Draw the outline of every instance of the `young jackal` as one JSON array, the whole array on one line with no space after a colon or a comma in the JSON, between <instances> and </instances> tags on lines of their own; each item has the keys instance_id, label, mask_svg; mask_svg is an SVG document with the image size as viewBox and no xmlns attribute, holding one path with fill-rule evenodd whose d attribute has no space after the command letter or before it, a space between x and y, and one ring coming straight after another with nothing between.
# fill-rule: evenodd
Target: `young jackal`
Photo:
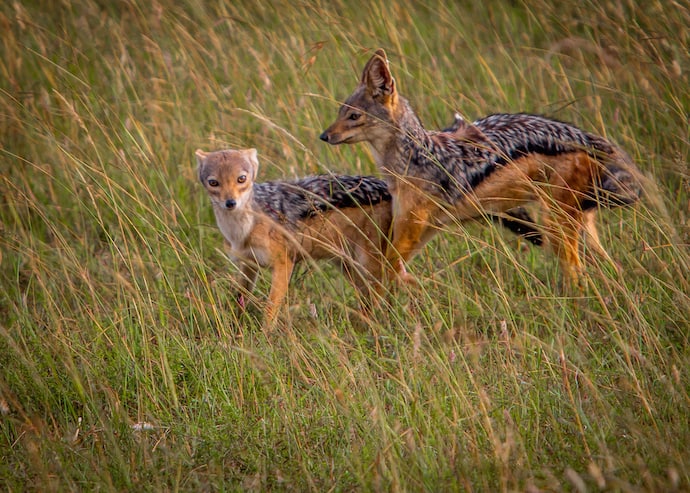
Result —
<instances>
[{"instance_id":1,"label":"young jackal","mask_svg":"<svg viewBox=\"0 0 690 493\"><path fill-rule=\"evenodd\" d=\"M196 151L199 179L209 194L218 226L225 239L225 248L230 257L239 263L242 274L240 304L244 305L243 293L252 291L260 267L269 267L272 272L272 281L265 313L265 323L272 324L286 295L289 281L295 263L302 259L333 259L341 263L358 291L368 299L379 286L382 273L386 238L391 222L390 196L385 182L374 177L325 175L309 177L293 182L282 181L255 183L259 164L256 149L241 150L224 150L213 152Z\"/></svg>"},{"instance_id":2,"label":"young jackal","mask_svg":"<svg viewBox=\"0 0 690 493\"><path fill-rule=\"evenodd\" d=\"M542 230L558 256L567 281L579 283L582 270L578 249L578 238L582 232L588 236L594 250L608 258L598 239L594 218L598 206L626 205L637 201L641 193L638 171L624 151L602 137L586 132L572 125L541 116L526 114L495 114L469 124L458 121L452 128L439 132L426 130L406 99L399 94L384 51L379 49L365 66L359 85L340 108L337 119L319 138L331 144L368 142L378 166L384 174L393 198L393 235L387 258L401 279L411 280L404 266L443 225L455 219L461 221L493 214L517 211L527 202L536 202L547 213Z\"/></svg>"}]
</instances>

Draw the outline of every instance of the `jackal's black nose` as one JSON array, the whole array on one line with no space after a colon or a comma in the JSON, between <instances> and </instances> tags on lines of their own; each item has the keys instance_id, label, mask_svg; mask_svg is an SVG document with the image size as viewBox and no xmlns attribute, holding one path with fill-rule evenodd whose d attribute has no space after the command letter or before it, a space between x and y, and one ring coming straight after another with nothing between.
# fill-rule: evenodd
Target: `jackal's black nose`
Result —
<instances>
[{"instance_id":1,"label":"jackal's black nose","mask_svg":"<svg viewBox=\"0 0 690 493\"><path fill-rule=\"evenodd\" d=\"M233 199L227 199L225 203L225 207L228 209L233 209L236 205L236 201Z\"/></svg>"},{"instance_id":2,"label":"jackal's black nose","mask_svg":"<svg viewBox=\"0 0 690 493\"><path fill-rule=\"evenodd\" d=\"M329 137L327 133L324 131L319 137L321 141L327 142L329 141Z\"/></svg>"}]
</instances>

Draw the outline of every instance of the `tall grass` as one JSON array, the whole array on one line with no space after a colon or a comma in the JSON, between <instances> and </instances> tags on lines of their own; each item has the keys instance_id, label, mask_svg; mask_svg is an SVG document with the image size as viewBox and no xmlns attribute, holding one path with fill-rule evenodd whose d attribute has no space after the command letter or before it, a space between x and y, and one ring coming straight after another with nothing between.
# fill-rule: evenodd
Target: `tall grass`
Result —
<instances>
[{"instance_id":1,"label":"tall grass","mask_svg":"<svg viewBox=\"0 0 690 493\"><path fill-rule=\"evenodd\" d=\"M517 491L560 490L677 491L690 489L690 350L688 132L690 7L680 2L476 2L435 6L413 2L260 3L84 0L75 2L4 2L0 8L0 198L0 485L3 490L431 490ZM469 225L440 234L412 264L421 288L388 296L389 306L364 323L357 313L354 292L334 268L302 269L293 277L287 312L279 329L267 334L260 329L260 307L269 279L261 279L256 305L243 314L233 302L234 271L222 252L209 204L195 178L193 149L257 147L264 180L326 171L375 173L373 162L364 146L330 148L316 139L353 87L372 48L386 48L400 89L430 128L445 125L457 109L469 119L502 110L546 113L607 135L627 149L649 179L647 199L635 209L602 212L602 238L621 270L595 262L588 265L588 288L583 298L560 297L554 258L492 228Z\"/></svg>"}]
</instances>

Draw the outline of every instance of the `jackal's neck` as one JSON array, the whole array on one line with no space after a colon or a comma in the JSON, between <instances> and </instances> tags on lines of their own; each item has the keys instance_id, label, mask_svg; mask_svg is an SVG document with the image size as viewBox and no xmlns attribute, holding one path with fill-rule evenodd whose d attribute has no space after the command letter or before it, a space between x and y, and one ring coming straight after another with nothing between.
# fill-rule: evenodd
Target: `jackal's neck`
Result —
<instances>
[{"instance_id":1,"label":"jackal's neck","mask_svg":"<svg viewBox=\"0 0 690 493\"><path fill-rule=\"evenodd\" d=\"M435 147L429 133L424 127L421 121L406 101L407 109L399 120L399 126L400 130L398 134L397 146L400 151L399 168L395 171L400 172L406 169L412 163L421 164L419 160L424 161L431 159L434 160Z\"/></svg>"},{"instance_id":2,"label":"jackal's neck","mask_svg":"<svg viewBox=\"0 0 690 493\"><path fill-rule=\"evenodd\" d=\"M401 134L409 136L413 138L426 136L427 133L421 121L412 108L409 102L403 98L400 98L398 119L398 125L401 131Z\"/></svg>"},{"instance_id":3,"label":"jackal's neck","mask_svg":"<svg viewBox=\"0 0 690 493\"><path fill-rule=\"evenodd\" d=\"M372 141L372 149L379 167L397 173L403 173L411 159L425 148L430 140L428 134L420 120L406 99L400 97L391 123L387 126L389 138Z\"/></svg>"}]
</instances>

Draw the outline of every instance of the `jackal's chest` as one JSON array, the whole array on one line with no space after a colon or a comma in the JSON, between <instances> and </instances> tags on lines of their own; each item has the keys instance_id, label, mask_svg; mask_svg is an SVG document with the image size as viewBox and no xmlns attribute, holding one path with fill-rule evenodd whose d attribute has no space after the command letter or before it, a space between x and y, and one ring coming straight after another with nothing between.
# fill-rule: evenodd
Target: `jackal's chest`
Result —
<instances>
[{"instance_id":1,"label":"jackal's chest","mask_svg":"<svg viewBox=\"0 0 690 493\"><path fill-rule=\"evenodd\" d=\"M221 210L215 212L217 225L225 238L234 248L240 248L246 241L254 225L253 218L248 214L233 213L233 212Z\"/></svg>"},{"instance_id":2,"label":"jackal's chest","mask_svg":"<svg viewBox=\"0 0 690 493\"><path fill-rule=\"evenodd\" d=\"M255 242L250 241L255 225L254 219L251 214L243 215L226 214L219 210L216 214L217 224L226 241L230 248L228 253L233 260L255 263L263 267L269 264L270 253L264 248L255 244Z\"/></svg>"}]
</instances>

